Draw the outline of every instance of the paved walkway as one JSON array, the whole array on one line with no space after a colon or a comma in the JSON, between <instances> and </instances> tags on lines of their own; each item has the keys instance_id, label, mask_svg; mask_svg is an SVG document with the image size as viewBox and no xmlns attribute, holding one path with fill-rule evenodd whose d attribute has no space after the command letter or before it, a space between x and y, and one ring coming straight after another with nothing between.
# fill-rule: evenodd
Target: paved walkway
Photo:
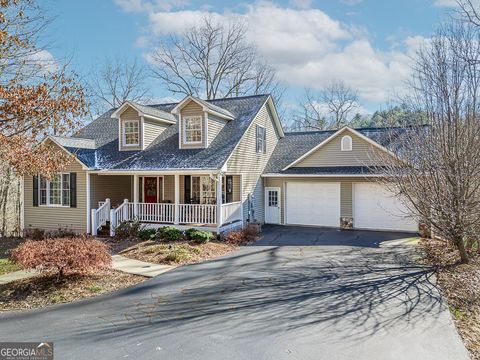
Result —
<instances>
[{"instance_id":1,"label":"paved walkway","mask_svg":"<svg viewBox=\"0 0 480 360\"><path fill-rule=\"evenodd\" d=\"M163 265L155 264L127 258L120 255L112 255L112 268L115 270L137 275L148 277L153 277L161 274L175 268L175 266Z\"/></svg>"},{"instance_id":2,"label":"paved walkway","mask_svg":"<svg viewBox=\"0 0 480 360\"><path fill-rule=\"evenodd\" d=\"M112 255L112 268L115 270L137 275L148 277L153 277L161 274L175 268L175 266L153 264L127 258L120 255ZM30 278L38 275L38 272L34 271L19 270L14 272L8 273L0 276L0 285L2 285L14 281Z\"/></svg>"}]
</instances>

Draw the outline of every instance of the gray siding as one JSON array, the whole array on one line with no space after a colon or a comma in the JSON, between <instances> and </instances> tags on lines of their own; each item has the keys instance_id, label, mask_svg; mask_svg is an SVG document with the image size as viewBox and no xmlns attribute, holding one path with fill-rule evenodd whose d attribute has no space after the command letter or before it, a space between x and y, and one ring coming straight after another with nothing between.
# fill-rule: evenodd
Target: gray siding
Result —
<instances>
[{"instance_id":1,"label":"gray siding","mask_svg":"<svg viewBox=\"0 0 480 360\"><path fill-rule=\"evenodd\" d=\"M222 130L226 123L226 121L216 116L209 114L208 115L208 142L207 146L211 144L219 133Z\"/></svg>"},{"instance_id":2,"label":"gray siding","mask_svg":"<svg viewBox=\"0 0 480 360\"><path fill-rule=\"evenodd\" d=\"M119 142L120 150L126 150L124 151L135 150L142 150L142 130L143 132L142 126L141 119L136 110L130 107L120 114L120 127L121 125L120 131ZM133 146L123 147L123 136L124 122L138 119L139 123L139 146Z\"/></svg>"},{"instance_id":3,"label":"gray siding","mask_svg":"<svg viewBox=\"0 0 480 360\"><path fill-rule=\"evenodd\" d=\"M308 156L299 163L294 166L297 167L317 167L340 166L369 166L378 165L381 158L379 155L380 150L360 137L350 132L347 131L342 133L320 148ZM352 151L341 151L341 140L344 135L348 135L352 137Z\"/></svg>"},{"instance_id":4,"label":"gray siding","mask_svg":"<svg viewBox=\"0 0 480 360\"><path fill-rule=\"evenodd\" d=\"M253 202L254 218L262 223L264 222L264 194L263 179L260 177L278 141L279 137L274 124L272 116L266 104L264 104L249 128L243 136L227 163L227 172L233 174L242 174L243 193L241 195L241 199L243 203L243 213L245 221L248 217L248 194L254 195ZM267 148L266 154L256 152L256 124L266 128Z\"/></svg>"},{"instance_id":5,"label":"gray siding","mask_svg":"<svg viewBox=\"0 0 480 360\"><path fill-rule=\"evenodd\" d=\"M172 203L176 202L175 201L175 182L174 175L165 175L164 178L164 201L169 201Z\"/></svg>"},{"instance_id":6,"label":"gray siding","mask_svg":"<svg viewBox=\"0 0 480 360\"><path fill-rule=\"evenodd\" d=\"M143 141L144 139L143 147L144 149L148 147L152 142L154 140L168 127L168 125L162 124L156 121L147 119L144 119L143 128Z\"/></svg>"},{"instance_id":7,"label":"gray siding","mask_svg":"<svg viewBox=\"0 0 480 360\"><path fill-rule=\"evenodd\" d=\"M205 114L201 106L195 102L191 100L188 104L183 107L180 112L180 120L179 125L180 140L181 148L187 149L198 148L203 148L207 147L207 132L206 127ZM201 116L203 120L202 123L202 143L198 144L184 144L183 118L187 116Z\"/></svg>"},{"instance_id":8,"label":"gray siding","mask_svg":"<svg viewBox=\"0 0 480 360\"><path fill-rule=\"evenodd\" d=\"M354 178L333 177L329 178L324 177L314 178L310 177L306 178L291 178L272 177L268 178L265 178L265 186L270 187L279 187L281 192L281 223L284 224L285 202L285 195L286 183L303 182L340 182L341 200L341 217L350 218L353 216L353 183L358 182L367 182L368 180L362 177Z\"/></svg>"},{"instance_id":9,"label":"gray siding","mask_svg":"<svg viewBox=\"0 0 480 360\"><path fill-rule=\"evenodd\" d=\"M77 207L73 208L67 207L33 206L33 178L30 176L24 176L24 222L26 230L33 228L39 228L51 231L66 227L80 233L85 233L87 230L86 187L86 173L78 162L74 161L61 172L76 172L77 176Z\"/></svg>"}]
</instances>

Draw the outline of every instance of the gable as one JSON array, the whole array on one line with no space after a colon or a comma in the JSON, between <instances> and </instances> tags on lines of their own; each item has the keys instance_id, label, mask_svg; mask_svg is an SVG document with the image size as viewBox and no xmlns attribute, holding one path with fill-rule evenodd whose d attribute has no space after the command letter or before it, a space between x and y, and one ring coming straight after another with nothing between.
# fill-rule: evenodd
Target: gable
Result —
<instances>
[{"instance_id":1,"label":"gable","mask_svg":"<svg viewBox=\"0 0 480 360\"><path fill-rule=\"evenodd\" d=\"M303 159L291 167L318 167L341 166L373 166L382 164L382 156L384 157L385 152L366 140L351 131L346 131L340 132L329 141L309 154ZM341 140L346 134L352 138L352 151L341 151Z\"/></svg>"}]
</instances>

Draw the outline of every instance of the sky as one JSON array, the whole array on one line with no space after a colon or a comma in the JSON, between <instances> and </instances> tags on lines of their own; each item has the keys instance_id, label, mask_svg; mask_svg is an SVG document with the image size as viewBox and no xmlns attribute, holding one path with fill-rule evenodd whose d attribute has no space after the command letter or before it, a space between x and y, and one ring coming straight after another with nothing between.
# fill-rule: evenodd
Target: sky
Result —
<instances>
[{"instance_id":1,"label":"sky","mask_svg":"<svg viewBox=\"0 0 480 360\"><path fill-rule=\"evenodd\" d=\"M60 61L69 60L72 68L88 79L91 69L106 58L135 58L148 65L148 56L155 48L161 38L173 34L180 34L187 28L197 23L207 14L222 23L238 19L246 22L247 30L246 37L257 46L261 55L275 70L279 78L286 88L285 100L287 107L293 107L298 103L304 88L320 89L332 81L341 80L358 91L363 113L369 113L384 108L405 91L405 83L410 75L410 65L415 52L431 35L437 26L455 6L455 0L300 0L254 1L212 0L207 2L192 0L40 0L40 4L53 19L44 36L49 45L45 56ZM152 79L150 83L154 102L171 101L173 97L158 80Z\"/></svg>"}]
</instances>

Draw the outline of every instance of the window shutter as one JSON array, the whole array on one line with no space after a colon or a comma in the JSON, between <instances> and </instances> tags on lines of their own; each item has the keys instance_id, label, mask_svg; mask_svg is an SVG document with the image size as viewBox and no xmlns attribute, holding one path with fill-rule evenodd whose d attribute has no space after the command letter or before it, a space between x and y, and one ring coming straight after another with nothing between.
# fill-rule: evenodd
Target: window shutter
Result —
<instances>
[{"instance_id":1,"label":"window shutter","mask_svg":"<svg viewBox=\"0 0 480 360\"><path fill-rule=\"evenodd\" d=\"M259 127L260 126L256 125L256 152L258 153L260 151L259 146L260 145L259 142Z\"/></svg>"},{"instance_id":2,"label":"window shutter","mask_svg":"<svg viewBox=\"0 0 480 360\"><path fill-rule=\"evenodd\" d=\"M266 128L263 128L263 153L266 153Z\"/></svg>"},{"instance_id":3,"label":"window shutter","mask_svg":"<svg viewBox=\"0 0 480 360\"><path fill-rule=\"evenodd\" d=\"M39 177L37 176L33 176L33 197L32 195L33 201L33 206L35 206L35 207L39 205Z\"/></svg>"},{"instance_id":4,"label":"window shutter","mask_svg":"<svg viewBox=\"0 0 480 360\"><path fill-rule=\"evenodd\" d=\"M77 177L75 172L71 172L73 173L70 173L70 207L72 208L76 208L77 206Z\"/></svg>"},{"instance_id":5,"label":"window shutter","mask_svg":"<svg viewBox=\"0 0 480 360\"><path fill-rule=\"evenodd\" d=\"M191 202L191 177L190 175L186 175L184 178L184 200L186 204L192 203Z\"/></svg>"}]
</instances>

